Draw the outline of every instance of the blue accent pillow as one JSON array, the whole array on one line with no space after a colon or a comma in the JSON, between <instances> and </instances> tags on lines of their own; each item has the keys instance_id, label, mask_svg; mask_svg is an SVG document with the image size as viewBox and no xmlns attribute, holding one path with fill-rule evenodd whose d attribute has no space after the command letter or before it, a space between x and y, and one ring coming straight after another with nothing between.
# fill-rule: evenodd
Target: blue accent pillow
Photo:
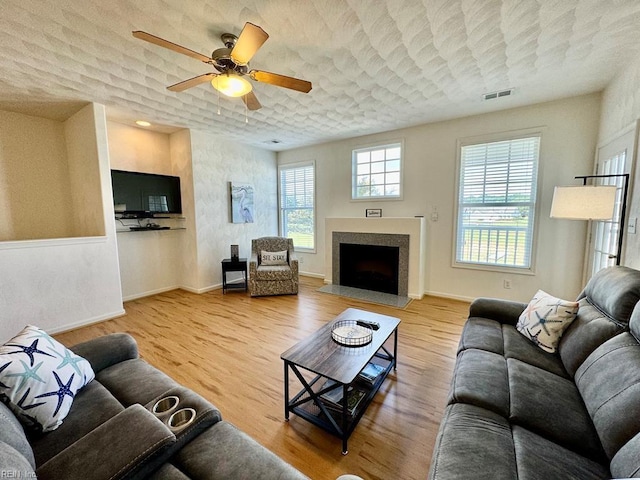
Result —
<instances>
[{"instance_id":1,"label":"blue accent pillow","mask_svg":"<svg viewBox=\"0 0 640 480\"><path fill-rule=\"evenodd\" d=\"M96 377L88 361L72 352L41 329L28 325L20 333L0 347L0 400L10 408L25 427L31 430L45 432L55 430L67 415L77 392Z\"/></svg>"}]
</instances>

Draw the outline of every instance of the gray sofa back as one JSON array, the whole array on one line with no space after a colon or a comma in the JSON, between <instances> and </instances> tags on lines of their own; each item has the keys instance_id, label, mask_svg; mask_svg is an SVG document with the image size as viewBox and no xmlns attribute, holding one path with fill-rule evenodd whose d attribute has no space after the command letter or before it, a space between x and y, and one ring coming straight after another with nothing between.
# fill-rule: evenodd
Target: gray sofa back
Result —
<instances>
[{"instance_id":1,"label":"gray sofa back","mask_svg":"<svg viewBox=\"0 0 640 480\"><path fill-rule=\"evenodd\" d=\"M640 300L640 271L624 267L611 267L600 271L592 277L578 298L580 306L577 317L562 336L559 346L558 351L565 368L570 375L574 376L579 367L594 350L609 339L629 328L629 323L634 307Z\"/></svg>"},{"instance_id":2,"label":"gray sofa back","mask_svg":"<svg viewBox=\"0 0 640 480\"><path fill-rule=\"evenodd\" d=\"M4 403L0 402L0 464L3 470L3 474L10 478L28 478L31 473L35 479L34 470L36 466L33 452L24 432L23 428L15 416L11 411Z\"/></svg>"},{"instance_id":3,"label":"gray sofa back","mask_svg":"<svg viewBox=\"0 0 640 480\"><path fill-rule=\"evenodd\" d=\"M635 477L640 468L640 459L637 454L638 450L638 435L640 431L640 342L640 306L636 306L630 321L630 332L625 332L607 341L593 352L579 368L575 376L576 383L601 440L605 452L612 461L611 470L614 477ZM628 455L629 451L623 447L630 442L635 446L633 455Z\"/></svg>"}]
</instances>

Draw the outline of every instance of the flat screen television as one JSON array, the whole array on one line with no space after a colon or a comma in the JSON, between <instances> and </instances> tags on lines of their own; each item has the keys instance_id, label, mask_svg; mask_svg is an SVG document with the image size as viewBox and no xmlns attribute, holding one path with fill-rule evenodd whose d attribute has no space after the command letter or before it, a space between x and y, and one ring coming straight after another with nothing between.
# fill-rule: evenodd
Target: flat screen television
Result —
<instances>
[{"instance_id":1,"label":"flat screen television","mask_svg":"<svg viewBox=\"0 0 640 480\"><path fill-rule=\"evenodd\" d=\"M114 205L116 213L131 214L140 216L158 214L177 214L182 213L180 181L180 177L118 170L111 170Z\"/></svg>"}]
</instances>

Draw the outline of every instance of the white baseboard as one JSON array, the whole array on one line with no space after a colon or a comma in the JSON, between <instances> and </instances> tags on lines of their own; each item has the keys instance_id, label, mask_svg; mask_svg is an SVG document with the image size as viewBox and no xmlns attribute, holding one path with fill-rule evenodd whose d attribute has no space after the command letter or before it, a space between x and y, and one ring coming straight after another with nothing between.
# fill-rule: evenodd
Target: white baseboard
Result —
<instances>
[{"instance_id":1,"label":"white baseboard","mask_svg":"<svg viewBox=\"0 0 640 480\"><path fill-rule=\"evenodd\" d=\"M125 302L154 295L162 293L181 288L186 290L186 288L176 285L177 286L165 287L158 289L152 290L131 295L123 297L123 302Z\"/></svg>"},{"instance_id":2,"label":"white baseboard","mask_svg":"<svg viewBox=\"0 0 640 480\"><path fill-rule=\"evenodd\" d=\"M47 333L55 334L64 332L93 324L120 317L126 314L125 309L120 310L107 314L67 324L50 329Z\"/></svg>"},{"instance_id":3,"label":"white baseboard","mask_svg":"<svg viewBox=\"0 0 640 480\"><path fill-rule=\"evenodd\" d=\"M425 294L426 295L445 298L448 299L458 300L467 302L471 302L477 297L470 297L455 295L450 294L441 292L426 291Z\"/></svg>"},{"instance_id":4,"label":"white baseboard","mask_svg":"<svg viewBox=\"0 0 640 480\"><path fill-rule=\"evenodd\" d=\"M301 276L324 279L324 274L320 274L311 272L307 272L299 271L299 275Z\"/></svg>"},{"instance_id":5,"label":"white baseboard","mask_svg":"<svg viewBox=\"0 0 640 480\"><path fill-rule=\"evenodd\" d=\"M209 286L197 289L189 287L183 286L177 288L179 288L188 291L192 293L200 294L215 290L221 289L222 288L222 284L215 284ZM233 282L227 282L230 283L235 283Z\"/></svg>"}]
</instances>

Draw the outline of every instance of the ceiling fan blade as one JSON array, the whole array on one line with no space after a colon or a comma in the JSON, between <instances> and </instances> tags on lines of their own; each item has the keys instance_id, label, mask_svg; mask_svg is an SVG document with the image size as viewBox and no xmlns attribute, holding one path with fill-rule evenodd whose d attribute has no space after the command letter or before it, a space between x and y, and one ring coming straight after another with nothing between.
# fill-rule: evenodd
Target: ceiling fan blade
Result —
<instances>
[{"instance_id":1,"label":"ceiling fan blade","mask_svg":"<svg viewBox=\"0 0 640 480\"><path fill-rule=\"evenodd\" d=\"M262 28L251 23L247 22L243 28L230 54L230 55L234 62L245 66L251 59L257 51L269 37L269 36Z\"/></svg>"},{"instance_id":2,"label":"ceiling fan blade","mask_svg":"<svg viewBox=\"0 0 640 480\"><path fill-rule=\"evenodd\" d=\"M206 63L211 63L212 59L211 58L194 51L187 48L161 38L143 31L133 31L132 33L134 37L154 44L171 50L191 57Z\"/></svg>"},{"instance_id":3,"label":"ceiling fan blade","mask_svg":"<svg viewBox=\"0 0 640 480\"><path fill-rule=\"evenodd\" d=\"M257 110L261 108L262 106L258 100L256 96L253 91L252 91L242 97L242 99L245 104L249 110Z\"/></svg>"},{"instance_id":4,"label":"ceiling fan blade","mask_svg":"<svg viewBox=\"0 0 640 480\"><path fill-rule=\"evenodd\" d=\"M180 92L203 83L210 81L218 75L211 73L200 75L184 81L175 84L166 88L171 91Z\"/></svg>"},{"instance_id":5,"label":"ceiling fan blade","mask_svg":"<svg viewBox=\"0 0 640 480\"><path fill-rule=\"evenodd\" d=\"M251 78L257 81L295 90L305 93L308 93L312 88L311 82L286 76L258 70L252 70L250 73Z\"/></svg>"}]
</instances>

